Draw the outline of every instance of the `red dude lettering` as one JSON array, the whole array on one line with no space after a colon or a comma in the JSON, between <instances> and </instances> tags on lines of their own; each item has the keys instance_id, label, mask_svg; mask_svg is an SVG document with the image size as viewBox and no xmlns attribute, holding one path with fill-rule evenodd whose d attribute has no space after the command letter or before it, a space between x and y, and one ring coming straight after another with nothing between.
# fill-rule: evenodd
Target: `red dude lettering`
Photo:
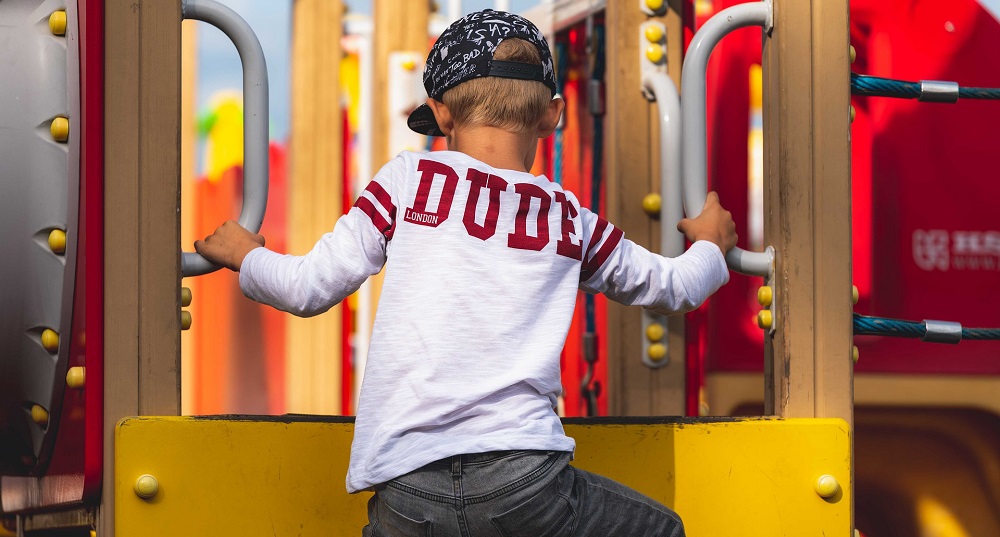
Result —
<instances>
[{"instance_id":1,"label":"red dude lettering","mask_svg":"<svg viewBox=\"0 0 1000 537\"><path fill-rule=\"evenodd\" d=\"M557 191L555 194L555 200L561 207L561 223L562 235L561 239L557 241L557 254L576 260L581 260L582 254L582 238L578 236L572 219L577 217L579 213L577 207L569 200L564 192ZM577 238L575 243L571 237L571 234Z\"/></svg>"},{"instance_id":2,"label":"red dude lettering","mask_svg":"<svg viewBox=\"0 0 1000 537\"><path fill-rule=\"evenodd\" d=\"M494 235L496 231L501 201L501 193L507 189L508 183L498 176L487 174L474 169L470 168L466 177L471 183L469 194L463 219L464 224L469 235L485 241ZM481 191L484 187L488 189L488 205L483 225L478 224L475 220Z\"/></svg>"},{"instance_id":3,"label":"red dude lettering","mask_svg":"<svg viewBox=\"0 0 1000 537\"><path fill-rule=\"evenodd\" d=\"M415 197L413 205L405 210L404 220L411 223L432 227L437 227L448 218L458 182L458 175L452 168L440 162L429 160L421 160L418 164L418 169L422 174ZM432 213L427 211L428 198L436 175L444 176L444 183L436 211Z\"/></svg>"},{"instance_id":4,"label":"red dude lettering","mask_svg":"<svg viewBox=\"0 0 1000 537\"><path fill-rule=\"evenodd\" d=\"M520 204L515 220L515 231L508 235L508 246L516 249L540 251L547 245L549 240L548 215L551 204L551 197L545 190L531 183L517 183L514 190L520 195ZM536 216L536 235L532 236L527 234L527 219L530 211L532 198L538 198L539 206Z\"/></svg>"}]
</instances>

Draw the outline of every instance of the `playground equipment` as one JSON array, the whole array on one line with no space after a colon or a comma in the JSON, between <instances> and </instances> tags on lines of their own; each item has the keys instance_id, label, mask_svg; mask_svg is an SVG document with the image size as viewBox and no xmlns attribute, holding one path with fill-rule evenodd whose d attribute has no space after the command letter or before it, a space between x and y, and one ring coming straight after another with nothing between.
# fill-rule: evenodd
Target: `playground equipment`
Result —
<instances>
[{"instance_id":1,"label":"playground equipment","mask_svg":"<svg viewBox=\"0 0 1000 537\"><path fill-rule=\"evenodd\" d=\"M80 0L81 57L97 49L113 75L89 86L82 68L83 108L96 103L97 116L82 123L80 141L99 147L108 167L96 173L105 194L80 205L82 211L104 218L77 235L89 245L88 274L105 278L82 285L87 301L86 394L102 404L87 411L86 435L97 440L97 480L83 480L102 495L56 500L37 494L59 465L20 469L33 475L0 478L2 514L30 533L53 527L102 535L237 534L282 530L325 535L333 526L353 535L363 522L365 496L338 495L352 429L348 419L285 416L277 418L179 418L177 355L181 298L176 211L179 46L180 2ZM579 464L622 480L680 510L692 534L807 535L852 533L856 473L871 486L872 478L854 467L851 345L850 230L842 221L849 210L847 2L775 0L773 30L765 34L763 59L768 216L766 241L777 253L769 259L772 323L767 333L765 413L781 417L762 420L722 419L568 420L567 427L580 441ZM550 3L536 19L554 42L567 44L567 64L605 31L608 79L600 86L603 65L586 70L581 80L565 80L566 95L606 96L607 109L579 105L564 127L561 147L543 148L541 160L563 179L586 182L588 196L635 241L667 251L677 247L671 221L679 213L662 202L660 223L637 209L643 196L661 188L661 200L679 200L677 175L676 82L680 80L683 20L662 1ZM601 400L581 393L576 402L622 414L683 414L686 368L683 332L672 319L663 334L665 361L652 360L641 312L607 306L607 331L601 334L602 305L597 302L594 331L581 327L576 334L604 335L595 374L606 367ZM385 130L389 82L397 52L422 53L427 42L428 15L413 2L375 4L373 130ZM315 177L338 173L339 162L320 168L316 155L344 146L308 119L339 118L339 101L331 108L293 112L295 166ZM336 52L336 45L318 46L325 34L339 39L338 4L297 2L297 20L322 15L323 25L301 24L297 42ZM726 29L741 21L770 26L763 3L752 3L705 26ZM304 354L320 331L304 329L288 335ZM318 60L306 86L336 93L319 74ZM376 166L388 157L384 139L369 154ZM988 415L960 421L971 429L992 423ZM587 140L593 154L573 153L572 140ZM990 461L988 439L973 450L979 460ZM567 162L578 169L592 165L597 171L572 177ZM687 198L707 191L702 181L683 192ZM656 96L655 106L641 97L643 86ZM62 426L55 444L76 434ZM685 69L683 77L706 78L698 69ZM688 57L707 59L710 47ZM695 37L697 43L717 42L717 37ZM702 123L704 105L691 122ZM107 117L107 130L92 128ZM753 402L761 401L758 377ZM948 416L930 417L943 425ZM759 252L743 259L763 260Z\"/></svg>"}]
</instances>

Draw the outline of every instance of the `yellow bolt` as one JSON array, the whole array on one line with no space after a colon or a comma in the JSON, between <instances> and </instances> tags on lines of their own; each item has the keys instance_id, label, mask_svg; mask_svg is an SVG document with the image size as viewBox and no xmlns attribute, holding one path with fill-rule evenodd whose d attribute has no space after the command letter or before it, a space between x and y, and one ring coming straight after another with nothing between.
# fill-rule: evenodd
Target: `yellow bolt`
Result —
<instances>
[{"instance_id":1,"label":"yellow bolt","mask_svg":"<svg viewBox=\"0 0 1000 537\"><path fill-rule=\"evenodd\" d=\"M81 366L70 367L67 372L66 379L67 386L74 389L82 389L85 385L85 367Z\"/></svg>"},{"instance_id":2,"label":"yellow bolt","mask_svg":"<svg viewBox=\"0 0 1000 537\"><path fill-rule=\"evenodd\" d=\"M664 344L660 343L655 343L650 345L647 351L647 354L650 359L654 361L659 361L665 358L667 354L667 348Z\"/></svg>"},{"instance_id":3,"label":"yellow bolt","mask_svg":"<svg viewBox=\"0 0 1000 537\"><path fill-rule=\"evenodd\" d=\"M181 292L181 303L182 307L187 307L191 305L193 297L191 289L187 287L182 287Z\"/></svg>"},{"instance_id":4,"label":"yellow bolt","mask_svg":"<svg viewBox=\"0 0 1000 537\"><path fill-rule=\"evenodd\" d=\"M97 533L96 530L90 530L89 534L90 536L91 537L97 537Z\"/></svg>"},{"instance_id":5,"label":"yellow bolt","mask_svg":"<svg viewBox=\"0 0 1000 537\"><path fill-rule=\"evenodd\" d=\"M645 5L650 11L657 12L661 11L664 7L664 0L645 0Z\"/></svg>"},{"instance_id":6,"label":"yellow bolt","mask_svg":"<svg viewBox=\"0 0 1000 537\"><path fill-rule=\"evenodd\" d=\"M852 286L852 300L855 305L859 302L859 290L857 286L853 285Z\"/></svg>"},{"instance_id":7,"label":"yellow bolt","mask_svg":"<svg viewBox=\"0 0 1000 537\"><path fill-rule=\"evenodd\" d=\"M856 365L859 360L859 350L857 346L852 346L852 358L854 365L855 363Z\"/></svg>"},{"instance_id":8,"label":"yellow bolt","mask_svg":"<svg viewBox=\"0 0 1000 537\"><path fill-rule=\"evenodd\" d=\"M652 193L645 195L642 201L642 208L649 216L657 216L661 209L661 196L657 193Z\"/></svg>"},{"instance_id":9,"label":"yellow bolt","mask_svg":"<svg viewBox=\"0 0 1000 537\"><path fill-rule=\"evenodd\" d=\"M53 139L57 142L64 143L68 141L69 133L69 121L66 117L58 116L51 121L50 128L50 132Z\"/></svg>"},{"instance_id":10,"label":"yellow bolt","mask_svg":"<svg viewBox=\"0 0 1000 537\"><path fill-rule=\"evenodd\" d=\"M836 495L840 488L840 486L836 478L831 475L827 474L819 477L815 484L816 493L823 498L830 498Z\"/></svg>"},{"instance_id":11,"label":"yellow bolt","mask_svg":"<svg viewBox=\"0 0 1000 537\"><path fill-rule=\"evenodd\" d=\"M53 229L48 236L48 244L52 252L58 255L61 255L65 253L66 243L66 235L64 231L59 229Z\"/></svg>"},{"instance_id":12,"label":"yellow bolt","mask_svg":"<svg viewBox=\"0 0 1000 537\"><path fill-rule=\"evenodd\" d=\"M773 300L773 291L772 287L768 286L763 286L758 289L757 298L758 302L762 307L767 308L772 304Z\"/></svg>"},{"instance_id":13,"label":"yellow bolt","mask_svg":"<svg viewBox=\"0 0 1000 537\"><path fill-rule=\"evenodd\" d=\"M67 18L65 10L59 10L53 12L50 16L48 21L51 32L55 35L60 36L65 36L67 25Z\"/></svg>"},{"instance_id":14,"label":"yellow bolt","mask_svg":"<svg viewBox=\"0 0 1000 537\"><path fill-rule=\"evenodd\" d=\"M645 333L647 338L651 342L655 342L661 340L664 336L666 332L664 326L658 323L652 323L647 326Z\"/></svg>"},{"instance_id":15,"label":"yellow bolt","mask_svg":"<svg viewBox=\"0 0 1000 537\"><path fill-rule=\"evenodd\" d=\"M852 64L855 62L856 58L856 53L855 46L854 48L852 44L849 49L850 51L850 63Z\"/></svg>"},{"instance_id":16,"label":"yellow bolt","mask_svg":"<svg viewBox=\"0 0 1000 537\"><path fill-rule=\"evenodd\" d=\"M657 24L650 24L645 27L644 34L645 38L651 43L659 43L663 40L665 35L662 27Z\"/></svg>"},{"instance_id":17,"label":"yellow bolt","mask_svg":"<svg viewBox=\"0 0 1000 537\"><path fill-rule=\"evenodd\" d=\"M59 343L59 334L51 329L47 328L43 330L41 337L41 343L44 349L51 353L54 353L58 351Z\"/></svg>"},{"instance_id":18,"label":"yellow bolt","mask_svg":"<svg viewBox=\"0 0 1000 537\"><path fill-rule=\"evenodd\" d=\"M406 58L408 59L403 60L402 65L403 69L407 71L413 71L416 67L416 61L411 58Z\"/></svg>"},{"instance_id":19,"label":"yellow bolt","mask_svg":"<svg viewBox=\"0 0 1000 537\"><path fill-rule=\"evenodd\" d=\"M761 310L757 316L757 323L760 329L770 329L772 325L773 321L773 313L769 310Z\"/></svg>"},{"instance_id":20,"label":"yellow bolt","mask_svg":"<svg viewBox=\"0 0 1000 537\"><path fill-rule=\"evenodd\" d=\"M191 313L187 311L181 311L181 330L189 330L192 324L192 320Z\"/></svg>"},{"instance_id":21,"label":"yellow bolt","mask_svg":"<svg viewBox=\"0 0 1000 537\"><path fill-rule=\"evenodd\" d=\"M664 50L662 46L658 44L654 44L647 47L645 53L648 60L654 64L658 64L662 62L665 56Z\"/></svg>"},{"instance_id":22,"label":"yellow bolt","mask_svg":"<svg viewBox=\"0 0 1000 537\"><path fill-rule=\"evenodd\" d=\"M134 491L136 495L144 499L149 499L155 496L158 492L158 482L154 476L147 474L143 474L134 482Z\"/></svg>"},{"instance_id":23,"label":"yellow bolt","mask_svg":"<svg viewBox=\"0 0 1000 537\"><path fill-rule=\"evenodd\" d=\"M46 409L39 405L36 404L31 407L31 417L33 421L37 424L42 427L47 427L49 417Z\"/></svg>"},{"instance_id":24,"label":"yellow bolt","mask_svg":"<svg viewBox=\"0 0 1000 537\"><path fill-rule=\"evenodd\" d=\"M856 112L855 108L852 104L850 107L850 121L852 124L855 120L856 116Z\"/></svg>"}]
</instances>

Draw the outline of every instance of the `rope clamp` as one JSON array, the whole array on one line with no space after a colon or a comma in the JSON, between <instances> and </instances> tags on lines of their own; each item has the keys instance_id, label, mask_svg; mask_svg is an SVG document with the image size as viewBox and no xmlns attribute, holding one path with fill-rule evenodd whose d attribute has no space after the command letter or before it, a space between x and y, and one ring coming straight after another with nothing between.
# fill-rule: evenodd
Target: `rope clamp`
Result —
<instances>
[{"instance_id":1,"label":"rope clamp","mask_svg":"<svg viewBox=\"0 0 1000 537\"><path fill-rule=\"evenodd\" d=\"M925 342L957 344L962 340L962 325L956 322L929 320L923 320L926 332L920 339Z\"/></svg>"},{"instance_id":2,"label":"rope clamp","mask_svg":"<svg viewBox=\"0 0 1000 537\"><path fill-rule=\"evenodd\" d=\"M959 83L948 81L921 80L920 83L920 94L917 100L924 102L955 103L959 100Z\"/></svg>"}]
</instances>

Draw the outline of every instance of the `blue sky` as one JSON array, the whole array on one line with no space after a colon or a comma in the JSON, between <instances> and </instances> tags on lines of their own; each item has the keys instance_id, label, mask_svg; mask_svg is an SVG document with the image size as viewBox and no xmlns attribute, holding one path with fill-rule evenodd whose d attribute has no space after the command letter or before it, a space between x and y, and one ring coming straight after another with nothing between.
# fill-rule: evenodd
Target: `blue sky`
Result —
<instances>
[{"instance_id":1,"label":"blue sky","mask_svg":"<svg viewBox=\"0 0 1000 537\"><path fill-rule=\"evenodd\" d=\"M245 18L257 35L264 50L269 72L271 131L271 139L286 140L289 128L289 100L291 25L291 0L220 0ZM242 87L242 72L239 58L232 43L218 30L207 24L199 23L199 68L198 107L199 113L208 106L213 95L221 91L239 91ZM349 10L354 13L371 14L371 0L346 0ZM463 9L468 12L494 6L493 0L464 0ZM509 0L512 11L519 12L537 4L539 0ZM438 0L438 4L446 10L447 0ZM422 1L418 0L389 0L394 1Z\"/></svg>"}]
</instances>

